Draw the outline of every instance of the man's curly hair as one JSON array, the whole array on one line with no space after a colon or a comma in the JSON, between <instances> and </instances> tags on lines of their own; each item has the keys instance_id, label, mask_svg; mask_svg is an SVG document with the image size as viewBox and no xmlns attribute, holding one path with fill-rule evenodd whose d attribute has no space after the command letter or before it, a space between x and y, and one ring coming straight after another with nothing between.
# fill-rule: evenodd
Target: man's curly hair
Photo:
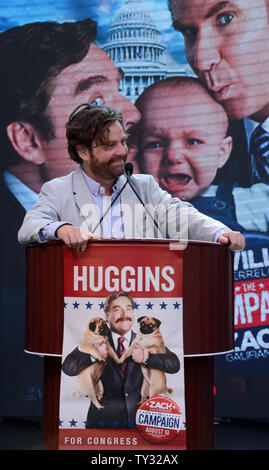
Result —
<instances>
[{"instance_id":1,"label":"man's curly hair","mask_svg":"<svg viewBox=\"0 0 269 470\"><path fill-rule=\"evenodd\" d=\"M97 145L107 145L109 142L109 128L111 124L117 121L122 125L122 114L110 108L103 106L96 106L86 103L78 106L71 114L68 121L65 126L66 128L66 136L68 144L68 151L71 158L73 160L80 164L82 160L78 154L77 149L77 145L83 145L91 151L93 142Z\"/></svg>"}]
</instances>

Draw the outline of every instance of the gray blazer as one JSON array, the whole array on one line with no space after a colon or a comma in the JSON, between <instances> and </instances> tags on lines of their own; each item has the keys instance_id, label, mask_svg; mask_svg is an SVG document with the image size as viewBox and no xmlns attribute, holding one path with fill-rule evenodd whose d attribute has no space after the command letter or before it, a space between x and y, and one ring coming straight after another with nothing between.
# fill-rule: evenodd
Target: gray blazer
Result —
<instances>
[{"instance_id":1,"label":"gray blazer","mask_svg":"<svg viewBox=\"0 0 269 470\"><path fill-rule=\"evenodd\" d=\"M149 210L158 222L161 233L157 233L153 223L129 185L126 186L121 194L121 201L122 217L124 228L125 238L163 238L192 240L213 241L214 236L217 231L226 227L221 223L197 211L191 204L172 197L169 193L161 189L153 177L149 175L135 174L132 178L132 183ZM90 231L99 219L94 211L96 207L94 203L80 166L77 170L65 176L46 182L41 189L39 200L31 211L27 212L18 234L18 239L21 244L27 244L35 242L40 242L39 231L50 222L61 221L69 223L75 226L81 226ZM119 179L120 188L126 182L126 178L123 174Z\"/></svg>"}]
</instances>

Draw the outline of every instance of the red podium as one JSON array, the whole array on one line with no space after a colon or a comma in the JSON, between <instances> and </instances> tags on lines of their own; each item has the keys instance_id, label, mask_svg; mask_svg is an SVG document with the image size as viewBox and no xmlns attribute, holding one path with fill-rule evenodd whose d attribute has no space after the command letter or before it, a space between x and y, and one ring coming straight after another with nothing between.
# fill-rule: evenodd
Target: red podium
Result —
<instances>
[{"instance_id":1,"label":"red podium","mask_svg":"<svg viewBox=\"0 0 269 470\"><path fill-rule=\"evenodd\" d=\"M184 304L183 317L185 389L185 399L187 430L187 450L214 450L214 432L213 427L214 409L213 380L214 355L230 351L234 346L233 330L234 326L233 303L233 256L231 251L225 247L214 243L189 241L183 252L183 298ZM63 302L64 296L64 267L63 244L56 242L29 245L26 250L27 271L26 276L26 327L25 350L30 353L44 355L43 428L43 450L58 449L58 430L60 385L64 314ZM135 250L138 243L143 244L146 250L156 250L156 260L158 260L158 246L165 244L171 244L169 240L115 240L109 241L101 240L92 242L91 245L101 245L105 249L117 245L119 250Z\"/></svg>"}]
</instances>

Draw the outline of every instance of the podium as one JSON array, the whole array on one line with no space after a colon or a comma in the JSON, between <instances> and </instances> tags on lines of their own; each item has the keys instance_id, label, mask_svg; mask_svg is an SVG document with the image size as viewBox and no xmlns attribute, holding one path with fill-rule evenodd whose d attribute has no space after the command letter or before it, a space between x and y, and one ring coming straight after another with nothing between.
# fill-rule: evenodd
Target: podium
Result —
<instances>
[{"instance_id":1,"label":"podium","mask_svg":"<svg viewBox=\"0 0 269 470\"><path fill-rule=\"evenodd\" d=\"M234 345L233 254L227 247L214 243L189 241L183 252L183 331L184 353L186 425L187 430L186 439L188 450L214 450L214 355L224 353L233 349ZM26 249L26 312L25 351L34 354L44 355L43 424L43 450L54 450L58 448L58 432L61 362L64 320L64 267L63 244L59 242L49 242L44 244L29 245ZM116 245L119 251L124 249L135 250L138 243L144 245L146 250L156 250L156 260L158 260L158 248L164 244L169 245L169 249L178 249L178 242L174 243L170 240L149 240L101 240L89 242L93 246L101 246L105 249Z\"/></svg>"}]
</instances>

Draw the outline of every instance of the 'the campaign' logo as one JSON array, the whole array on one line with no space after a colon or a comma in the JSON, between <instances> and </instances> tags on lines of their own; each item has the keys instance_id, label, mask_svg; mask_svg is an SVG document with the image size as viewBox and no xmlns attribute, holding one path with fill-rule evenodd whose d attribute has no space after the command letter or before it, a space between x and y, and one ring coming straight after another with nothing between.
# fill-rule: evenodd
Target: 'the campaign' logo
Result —
<instances>
[{"instance_id":1,"label":"'the campaign' logo","mask_svg":"<svg viewBox=\"0 0 269 470\"><path fill-rule=\"evenodd\" d=\"M167 397L158 396L146 400L139 408L136 414L136 421L137 429L144 439L156 444L163 444L172 441L179 433L182 427L181 411L178 405L174 401Z\"/></svg>"}]
</instances>

